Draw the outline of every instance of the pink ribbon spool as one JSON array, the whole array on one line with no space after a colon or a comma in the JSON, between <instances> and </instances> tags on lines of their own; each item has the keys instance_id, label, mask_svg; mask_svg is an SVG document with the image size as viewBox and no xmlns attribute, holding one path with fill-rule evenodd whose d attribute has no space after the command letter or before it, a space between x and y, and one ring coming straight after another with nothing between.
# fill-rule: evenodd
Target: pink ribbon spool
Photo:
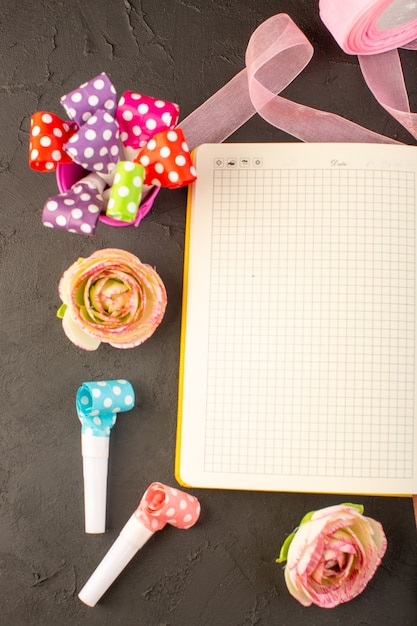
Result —
<instances>
[{"instance_id":1,"label":"pink ribbon spool","mask_svg":"<svg viewBox=\"0 0 417 626\"><path fill-rule=\"evenodd\" d=\"M348 54L369 55L389 51L408 44L417 38L417 4L406 0L347 0L342 3L331 0L320 0L319 5L321 19L343 50Z\"/></svg>"}]
</instances>

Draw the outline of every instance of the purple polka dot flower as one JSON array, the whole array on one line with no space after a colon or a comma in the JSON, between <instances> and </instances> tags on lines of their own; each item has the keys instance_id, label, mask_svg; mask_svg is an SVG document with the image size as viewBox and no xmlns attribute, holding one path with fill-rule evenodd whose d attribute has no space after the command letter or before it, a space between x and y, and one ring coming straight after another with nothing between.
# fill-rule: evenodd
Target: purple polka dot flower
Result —
<instances>
[{"instance_id":1,"label":"purple polka dot flower","mask_svg":"<svg viewBox=\"0 0 417 626\"><path fill-rule=\"evenodd\" d=\"M90 117L98 110L102 110L114 115L117 106L116 99L116 91L109 78L105 73L101 74L90 80L84 83L78 88L61 97L61 103L70 118L80 126L89 120Z\"/></svg>"},{"instance_id":2,"label":"purple polka dot flower","mask_svg":"<svg viewBox=\"0 0 417 626\"><path fill-rule=\"evenodd\" d=\"M89 178L87 177L62 194L48 199L44 206L43 213L43 223L46 227L68 230L66 231L88 235L93 235L95 232L99 216L103 206L103 198L102 191L104 187L104 183L99 179L91 180L93 175Z\"/></svg>"}]
</instances>

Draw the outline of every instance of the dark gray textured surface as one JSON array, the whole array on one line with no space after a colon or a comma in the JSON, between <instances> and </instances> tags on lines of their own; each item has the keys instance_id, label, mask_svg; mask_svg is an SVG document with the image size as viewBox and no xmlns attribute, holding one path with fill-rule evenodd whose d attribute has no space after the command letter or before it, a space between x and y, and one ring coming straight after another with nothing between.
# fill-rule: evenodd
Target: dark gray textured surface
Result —
<instances>
[{"instance_id":1,"label":"dark gray textured surface","mask_svg":"<svg viewBox=\"0 0 417 626\"><path fill-rule=\"evenodd\" d=\"M183 118L243 67L246 44L255 27L274 13L288 12L315 46L313 62L285 93L297 101L339 113L370 128L411 143L409 136L379 107L365 87L355 57L344 56L320 21L315 0L214 0L72 0L3 0L0 5L0 253L1 315L0 508L0 624L53 626L58 624L187 626L412 625L417 623L417 539L410 499L362 497L367 514L383 522L389 543L386 557L366 591L356 600L332 610L301 607L286 591L281 566L273 563L283 539L306 511L346 500L344 496L208 491L195 491L202 504L201 521L187 533L169 527L151 539L93 610L78 602L77 593L117 536L148 484L156 479L174 485L174 458L186 191L160 192L152 211L139 228L114 229L101 225L93 239L44 228L41 223L43 201L56 192L55 175L32 172L27 165L29 120L35 110L50 110L64 117L58 97L104 70L110 76L119 94L129 89L179 102ZM107 246L129 250L156 267L168 288L168 311L156 334L140 348L122 352L103 345L94 354L81 351L67 341L55 316L59 302L56 285L63 271L78 257ZM112 434L108 499L108 533L100 536L84 535L79 423L75 411L75 393L82 381L127 377L135 387L138 402L134 410L121 416ZM231 137L236 141L282 141L291 139L256 116ZM412 105L416 111L416 53L402 53Z\"/></svg>"}]
</instances>

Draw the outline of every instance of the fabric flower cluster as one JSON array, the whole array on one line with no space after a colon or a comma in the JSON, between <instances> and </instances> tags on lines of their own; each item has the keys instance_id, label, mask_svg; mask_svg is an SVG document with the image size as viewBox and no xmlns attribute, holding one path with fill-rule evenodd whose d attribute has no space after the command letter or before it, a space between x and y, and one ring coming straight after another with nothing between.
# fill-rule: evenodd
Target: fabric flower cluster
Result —
<instances>
[{"instance_id":1,"label":"fabric flower cluster","mask_svg":"<svg viewBox=\"0 0 417 626\"><path fill-rule=\"evenodd\" d=\"M32 115L30 132L29 165L37 171L57 171L57 180L61 193L48 199L43 208L43 222L46 226L86 235L94 234L98 220L116 226L133 224L137 226L150 209L157 191L161 186L173 189L187 185L194 181L196 176L190 153L182 130L176 127L180 108L174 103L128 91L117 102L115 89L107 75L102 73L61 98L61 103L71 121L66 121L47 111L40 111Z\"/></svg>"}]
</instances>

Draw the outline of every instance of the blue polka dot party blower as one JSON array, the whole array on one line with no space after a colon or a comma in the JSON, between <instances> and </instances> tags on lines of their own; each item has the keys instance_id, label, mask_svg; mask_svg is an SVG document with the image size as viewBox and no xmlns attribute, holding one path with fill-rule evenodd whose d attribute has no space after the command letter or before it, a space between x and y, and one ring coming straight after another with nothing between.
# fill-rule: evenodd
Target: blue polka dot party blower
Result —
<instances>
[{"instance_id":1,"label":"blue polka dot party blower","mask_svg":"<svg viewBox=\"0 0 417 626\"><path fill-rule=\"evenodd\" d=\"M106 529L106 499L110 432L116 421L118 413L131 410L135 402L134 390L130 382L122 379L116 380L89 382L84 382L77 392L76 405L78 416L81 422L81 447L83 462L85 525L85 532L93 534L104 533Z\"/></svg>"}]
</instances>

